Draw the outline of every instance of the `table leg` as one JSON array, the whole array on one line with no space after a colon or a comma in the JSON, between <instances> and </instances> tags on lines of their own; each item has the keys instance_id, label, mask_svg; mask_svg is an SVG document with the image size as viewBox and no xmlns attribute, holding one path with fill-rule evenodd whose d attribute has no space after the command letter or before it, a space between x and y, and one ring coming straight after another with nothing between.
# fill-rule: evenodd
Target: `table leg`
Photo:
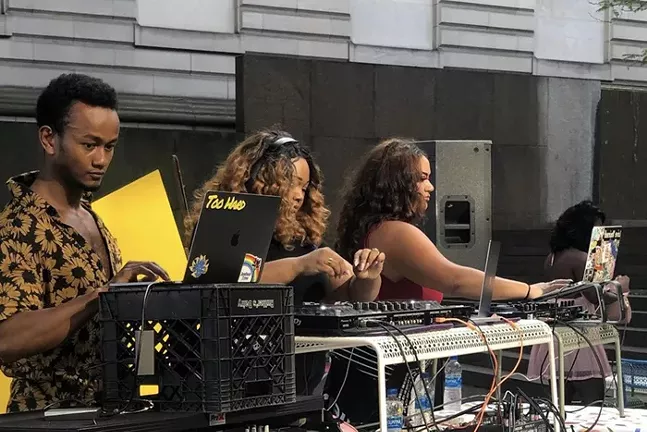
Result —
<instances>
[{"instance_id":1,"label":"table leg","mask_svg":"<svg viewBox=\"0 0 647 432\"><path fill-rule=\"evenodd\" d=\"M497 361L498 365L496 373L496 399L501 402L501 388L499 385L501 381L502 369L502 350L498 350L496 354L497 356Z\"/></svg>"},{"instance_id":2,"label":"table leg","mask_svg":"<svg viewBox=\"0 0 647 432\"><path fill-rule=\"evenodd\" d=\"M377 359L377 370L378 392L379 418L381 432L387 432L387 421L386 398L386 377L384 359L380 350L375 346L372 347L376 351Z\"/></svg>"},{"instance_id":3,"label":"table leg","mask_svg":"<svg viewBox=\"0 0 647 432\"><path fill-rule=\"evenodd\" d=\"M560 337L556 337L557 341L557 355L559 363L559 410L562 417L565 417L565 388L564 365L564 351L562 341Z\"/></svg>"},{"instance_id":4,"label":"table leg","mask_svg":"<svg viewBox=\"0 0 647 432\"><path fill-rule=\"evenodd\" d=\"M616 362L616 372L617 378L616 387L617 401L618 409L620 417L624 417L624 395L625 397L624 388L624 380L622 371L621 352L620 339L618 334L614 343L615 344Z\"/></svg>"},{"instance_id":5,"label":"table leg","mask_svg":"<svg viewBox=\"0 0 647 432\"><path fill-rule=\"evenodd\" d=\"M548 345L549 365L550 375L551 393L552 401L555 406L558 406L557 387L556 379L555 362L555 355L554 344L552 340ZM553 415L551 414L553 420L555 432L560 432L559 426L560 426ZM544 371L540 371L541 374Z\"/></svg>"}]
</instances>

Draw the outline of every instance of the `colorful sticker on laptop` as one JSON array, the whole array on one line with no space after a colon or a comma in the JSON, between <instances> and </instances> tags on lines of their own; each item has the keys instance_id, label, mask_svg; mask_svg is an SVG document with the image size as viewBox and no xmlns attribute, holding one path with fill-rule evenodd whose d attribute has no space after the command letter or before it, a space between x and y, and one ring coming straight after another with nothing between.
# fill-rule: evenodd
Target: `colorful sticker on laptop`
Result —
<instances>
[{"instance_id":1,"label":"colorful sticker on laptop","mask_svg":"<svg viewBox=\"0 0 647 432\"><path fill-rule=\"evenodd\" d=\"M198 255L192 262L189 268L191 274L196 280L208 272L209 266L209 261L206 255Z\"/></svg>"},{"instance_id":2,"label":"colorful sticker on laptop","mask_svg":"<svg viewBox=\"0 0 647 432\"><path fill-rule=\"evenodd\" d=\"M258 257L248 253L245 256L241 269L238 280L239 283L255 283L259 281L262 264L262 259Z\"/></svg>"}]
</instances>

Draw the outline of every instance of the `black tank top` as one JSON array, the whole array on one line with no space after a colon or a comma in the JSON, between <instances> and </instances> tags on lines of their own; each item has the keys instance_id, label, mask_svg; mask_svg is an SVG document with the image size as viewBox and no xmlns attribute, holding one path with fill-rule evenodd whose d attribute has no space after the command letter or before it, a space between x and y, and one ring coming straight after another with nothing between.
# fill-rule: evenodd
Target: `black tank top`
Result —
<instances>
[{"instance_id":1,"label":"black tank top","mask_svg":"<svg viewBox=\"0 0 647 432\"><path fill-rule=\"evenodd\" d=\"M297 395L311 395L322 380L325 371L326 357L326 352L315 352L295 356L296 387ZM299 276L287 284L293 287L294 293L294 306L300 305L304 302L322 302L330 286L330 282L326 273L309 276ZM293 258L305 255L317 249L317 246L296 244L287 249L277 241L273 239L268 251L267 262L287 258Z\"/></svg>"}]
</instances>

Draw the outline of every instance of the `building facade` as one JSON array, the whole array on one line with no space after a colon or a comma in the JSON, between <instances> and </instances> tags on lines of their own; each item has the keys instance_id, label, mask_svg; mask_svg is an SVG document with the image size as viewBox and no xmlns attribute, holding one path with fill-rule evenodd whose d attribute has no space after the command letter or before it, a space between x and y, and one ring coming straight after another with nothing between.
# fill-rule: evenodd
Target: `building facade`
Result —
<instances>
[{"instance_id":1,"label":"building facade","mask_svg":"<svg viewBox=\"0 0 647 432\"><path fill-rule=\"evenodd\" d=\"M333 145L319 150L332 155L351 145L357 150L388 134L405 134L420 139L492 139L494 143L494 227L500 229L543 227L572 202L595 195L600 178L596 173L596 117L603 88L639 88L647 84L647 68L629 57L640 54L647 39L647 11L635 14L599 12L596 3L585 0L165 0L0 0L0 112L5 150L28 138L24 123L32 114L37 93L51 78L65 71L85 72L103 78L117 88L121 96L121 115L133 143L122 158L131 168L127 175L120 171L110 179L115 188L163 161L148 156L158 148L167 153L184 151L190 187L195 187L239 136L234 131L245 132L277 121L295 127L306 141L319 136L335 138ZM303 101L304 96L292 90L300 85L275 72L300 64L308 70L309 105L347 106L363 94L391 92L383 108L372 98L371 131L317 131L305 126L304 107L292 102ZM236 112L237 92L244 88L236 76L236 58L242 55L258 56L257 66L271 68L253 73L255 85L248 84ZM38 151L35 147L28 159L23 151L4 159L0 171L31 165ZM436 117L427 128L423 119L409 123L408 111ZM340 93L336 100L319 97L332 89ZM526 130L509 134L506 129L519 128L519 115ZM309 112L308 124L319 121L316 110ZM632 216L616 215L625 219L642 219L634 210ZM269 113L265 106L281 107L281 112ZM350 115L330 120L343 123ZM453 129L441 127L454 121Z\"/></svg>"}]
</instances>

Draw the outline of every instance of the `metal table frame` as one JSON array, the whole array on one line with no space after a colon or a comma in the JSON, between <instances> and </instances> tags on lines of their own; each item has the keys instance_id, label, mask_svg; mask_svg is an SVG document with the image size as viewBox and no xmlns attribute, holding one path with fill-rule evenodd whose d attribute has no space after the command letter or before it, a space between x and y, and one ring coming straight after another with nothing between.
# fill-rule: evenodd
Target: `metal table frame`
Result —
<instances>
[{"instance_id":1,"label":"metal table frame","mask_svg":"<svg viewBox=\"0 0 647 432\"><path fill-rule=\"evenodd\" d=\"M582 348L589 348L589 344L575 331L567 326L554 326L554 332L557 348L557 355L559 363L559 406L560 412L564 417L565 413L565 388L564 365L564 355L568 352ZM623 383L623 379L621 359L621 350L619 333L613 325L609 324L590 324L572 323L571 325L576 328L584 334L594 346L600 345L611 344L615 344L616 362L616 369L618 386L622 389ZM618 403L618 409L620 417L624 417L624 397L623 392L619 391L617 399Z\"/></svg>"},{"instance_id":2,"label":"metal table frame","mask_svg":"<svg viewBox=\"0 0 647 432\"><path fill-rule=\"evenodd\" d=\"M380 430L383 432L387 431L386 414L386 366L416 361L409 343L401 336L397 336L406 354L404 359L396 342L389 336L343 337L320 337L296 336L296 354L309 352L324 351L365 346L369 346L376 352L377 358L378 395ZM517 322L518 330L505 323L500 323L480 326L491 349L495 351L524 346L547 344L550 358L549 366L552 402L558 405L553 336L553 330L546 323L536 320L522 320ZM408 335L420 361L485 352L488 350L479 333L469 328L461 327ZM497 379L500 380L500 369L497 373ZM554 430L559 431L557 423ZM520 330L523 341L519 336Z\"/></svg>"}]
</instances>

